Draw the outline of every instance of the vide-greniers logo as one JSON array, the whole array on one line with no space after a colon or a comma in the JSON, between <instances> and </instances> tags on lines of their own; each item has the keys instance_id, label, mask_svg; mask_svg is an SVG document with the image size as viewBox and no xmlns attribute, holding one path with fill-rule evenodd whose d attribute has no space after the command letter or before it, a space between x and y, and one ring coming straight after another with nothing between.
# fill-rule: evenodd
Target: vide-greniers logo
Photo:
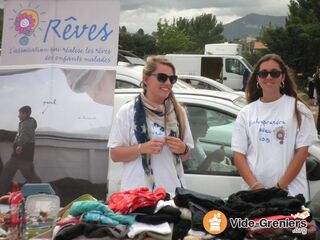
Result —
<instances>
[{"instance_id":1,"label":"vide-greniers logo","mask_svg":"<svg viewBox=\"0 0 320 240\"><path fill-rule=\"evenodd\" d=\"M276 220L269 218L261 218L257 220L254 220L246 218L229 218L229 223L231 228L286 228L293 229L291 233L307 234L307 224L306 218L310 216L310 213L307 211L303 211L305 212L295 214L283 219ZM228 222L227 218L226 218L225 214L220 211L216 210L211 210L213 211L208 212L203 219L203 225L205 229L208 233L214 234L214 235L222 233L226 229Z\"/></svg>"}]
</instances>

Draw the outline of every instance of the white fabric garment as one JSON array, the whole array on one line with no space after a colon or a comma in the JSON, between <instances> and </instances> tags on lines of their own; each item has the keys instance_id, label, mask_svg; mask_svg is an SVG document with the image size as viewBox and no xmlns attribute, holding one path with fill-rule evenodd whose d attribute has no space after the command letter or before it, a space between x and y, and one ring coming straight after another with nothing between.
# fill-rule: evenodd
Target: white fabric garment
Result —
<instances>
[{"instance_id":1,"label":"white fabric garment","mask_svg":"<svg viewBox=\"0 0 320 240\"><path fill-rule=\"evenodd\" d=\"M232 150L246 155L249 166L257 180L267 187L274 187L284 174L293 158L296 149L305 146L310 146L317 138L317 132L311 111L302 103L298 101L298 109L301 114L301 125L299 130L297 123L296 116L294 110L295 98L284 95L279 99L269 103L264 103L258 100L249 104L242 109L238 115L232 137ZM305 163L301 170L294 180L288 186L289 195L294 196L301 193L308 199L308 191ZM247 185L242 188L248 189Z\"/></svg>"},{"instance_id":2,"label":"white fabric garment","mask_svg":"<svg viewBox=\"0 0 320 240\"><path fill-rule=\"evenodd\" d=\"M216 238L212 235L206 232L200 231L198 231L190 229L188 232L188 235L192 236L197 237L204 240L205 239L212 239Z\"/></svg>"},{"instance_id":3,"label":"white fabric garment","mask_svg":"<svg viewBox=\"0 0 320 240\"><path fill-rule=\"evenodd\" d=\"M154 213L156 213L163 208L167 206L174 207L174 208L178 208L174 202L174 200L160 200L157 202L156 209L155 208Z\"/></svg>"},{"instance_id":4,"label":"white fabric garment","mask_svg":"<svg viewBox=\"0 0 320 240\"><path fill-rule=\"evenodd\" d=\"M174 194L176 187L180 187L181 185L177 175L175 164L175 157L167 146L165 145L160 153L158 154L151 155L151 164L153 171L155 183L155 188L162 187L169 193ZM138 144L134 131L134 101L130 101L121 107L113 124L110 135L108 145L109 148L113 148L123 146L129 146ZM140 187L147 187L148 185L142 165L142 160L140 155L136 160L123 163L123 170L121 182L121 191L133 189ZM183 110L186 121L186 126L185 130L184 141L192 150L193 146L193 140L187 117L185 112ZM182 173L181 180L183 187L187 187ZM182 162L180 162L182 170ZM168 136L169 132L165 135Z\"/></svg>"},{"instance_id":5,"label":"white fabric garment","mask_svg":"<svg viewBox=\"0 0 320 240\"><path fill-rule=\"evenodd\" d=\"M180 218L183 219L190 220L192 219L192 215L191 211L187 208L177 207L173 200L169 200L165 201L163 200L159 200L156 206L154 213L156 213L163 208L167 206L171 206L172 207L177 208L179 209L181 213Z\"/></svg>"},{"instance_id":6,"label":"white fabric garment","mask_svg":"<svg viewBox=\"0 0 320 240\"><path fill-rule=\"evenodd\" d=\"M129 238L133 238L137 235L143 232L152 232L164 235L173 233L172 232L169 223L167 222L160 224L155 225L142 223L138 222L135 222L131 225L130 225L128 234L127 234Z\"/></svg>"}]
</instances>

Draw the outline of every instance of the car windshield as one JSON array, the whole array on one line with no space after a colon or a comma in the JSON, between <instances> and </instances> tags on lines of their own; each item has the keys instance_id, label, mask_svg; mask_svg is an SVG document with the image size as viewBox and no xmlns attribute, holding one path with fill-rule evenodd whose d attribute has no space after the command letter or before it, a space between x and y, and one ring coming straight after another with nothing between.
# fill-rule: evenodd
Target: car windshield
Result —
<instances>
[{"instance_id":1,"label":"car windshield","mask_svg":"<svg viewBox=\"0 0 320 240\"><path fill-rule=\"evenodd\" d=\"M245 58L241 57L242 61L245 62L246 65L252 73L253 70L253 67L252 66Z\"/></svg>"}]
</instances>

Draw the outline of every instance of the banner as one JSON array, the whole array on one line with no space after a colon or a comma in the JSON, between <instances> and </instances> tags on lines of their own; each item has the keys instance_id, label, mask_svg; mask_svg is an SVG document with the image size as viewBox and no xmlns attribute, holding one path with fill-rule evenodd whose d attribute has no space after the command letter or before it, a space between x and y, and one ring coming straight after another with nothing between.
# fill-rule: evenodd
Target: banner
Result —
<instances>
[{"instance_id":1,"label":"banner","mask_svg":"<svg viewBox=\"0 0 320 240\"><path fill-rule=\"evenodd\" d=\"M0 74L0 107L1 111L0 126L0 195L4 195L11 190L12 182L35 182L35 173L39 182L50 183L56 193L60 198L63 206L83 194L90 194L102 200L106 197L108 161L107 141L112 122L113 104L118 51L119 17L120 0L6 0L4 6L4 20ZM37 122L34 154L32 159L21 159L25 164L14 165L14 169L10 169L18 158L12 145L19 126L18 109L28 104L32 109L31 115ZM25 169L31 170L26 173Z\"/></svg>"},{"instance_id":2,"label":"banner","mask_svg":"<svg viewBox=\"0 0 320 240\"><path fill-rule=\"evenodd\" d=\"M0 108L2 112L0 120L0 129L11 131L17 131L18 125L17 111L21 106L28 105L32 107L32 116L38 121L38 126L36 130L37 136L47 135L83 139L107 139L112 120L112 116L113 106L107 106L107 103L113 103L113 94L104 94L110 90L113 92L113 86L107 82L116 76L112 76L113 71L97 70L71 69L49 68L34 70L27 70L7 75L3 75L0 69L0 95L2 100L0 103Z\"/></svg>"},{"instance_id":3,"label":"banner","mask_svg":"<svg viewBox=\"0 0 320 240\"><path fill-rule=\"evenodd\" d=\"M119 0L25 0L6 0L4 6L4 20L2 50L2 65L28 65L59 64L66 68L68 64L80 68L101 69L114 69L117 64L118 37L119 31L119 19L120 5Z\"/></svg>"}]
</instances>

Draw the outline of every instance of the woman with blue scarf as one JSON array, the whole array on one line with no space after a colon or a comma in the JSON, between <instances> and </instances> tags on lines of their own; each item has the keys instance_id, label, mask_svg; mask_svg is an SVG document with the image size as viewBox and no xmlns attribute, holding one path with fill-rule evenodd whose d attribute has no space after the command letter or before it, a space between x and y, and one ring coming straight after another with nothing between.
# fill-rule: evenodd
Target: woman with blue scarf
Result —
<instances>
[{"instance_id":1,"label":"woman with blue scarf","mask_svg":"<svg viewBox=\"0 0 320 240\"><path fill-rule=\"evenodd\" d=\"M113 162L123 162L123 170L121 184L121 191L133 189L140 187L148 187L152 192L156 188L161 187L170 193L174 193L176 187L185 187L182 162L187 160L193 147L193 140L185 110L181 106L176 100L172 90L173 85L177 80L175 73L175 68L172 63L162 56L149 56L143 70L143 83L142 81L143 92L132 101L122 106L116 116L110 135L108 146L110 150L110 156Z\"/></svg>"}]
</instances>

